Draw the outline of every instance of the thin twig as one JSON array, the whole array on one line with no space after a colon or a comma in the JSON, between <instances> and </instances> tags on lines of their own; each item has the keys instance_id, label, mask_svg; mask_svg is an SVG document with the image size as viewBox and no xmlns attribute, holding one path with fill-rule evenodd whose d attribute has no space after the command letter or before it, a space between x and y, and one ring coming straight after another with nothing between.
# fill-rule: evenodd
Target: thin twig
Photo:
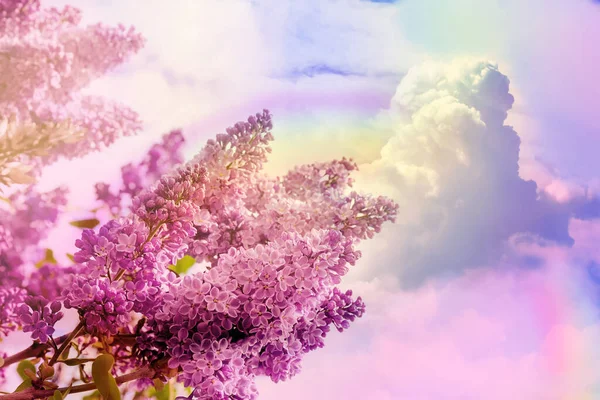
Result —
<instances>
[{"instance_id":1,"label":"thin twig","mask_svg":"<svg viewBox=\"0 0 600 400\"><path fill-rule=\"evenodd\" d=\"M10 365L25 359L31 358L35 358L43 356L46 351L51 345L48 343L44 344L35 342L27 348L4 359L4 363L0 369L5 368ZM69 334L66 334L55 339L56 343L62 343L68 338Z\"/></svg>"},{"instance_id":2,"label":"thin twig","mask_svg":"<svg viewBox=\"0 0 600 400\"><path fill-rule=\"evenodd\" d=\"M85 322L81 321L74 330L70 333L66 339L61 345L61 346L54 354L49 363L50 367L51 366L57 362L58 358L71 342L79 333L83 328L84 327L84 323Z\"/></svg>"},{"instance_id":3,"label":"thin twig","mask_svg":"<svg viewBox=\"0 0 600 400\"><path fill-rule=\"evenodd\" d=\"M51 397L54 393L55 390L59 390L64 393L69 389L69 394L74 393L80 393L96 389L96 385L94 382L70 387L64 387L57 389L50 389L50 390L30 388L22 391L5 395L0 395L0 400L32 400L34 399ZM115 379L118 385L143 378L152 378L156 373L149 365L134 372L120 376Z\"/></svg>"}]
</instances>

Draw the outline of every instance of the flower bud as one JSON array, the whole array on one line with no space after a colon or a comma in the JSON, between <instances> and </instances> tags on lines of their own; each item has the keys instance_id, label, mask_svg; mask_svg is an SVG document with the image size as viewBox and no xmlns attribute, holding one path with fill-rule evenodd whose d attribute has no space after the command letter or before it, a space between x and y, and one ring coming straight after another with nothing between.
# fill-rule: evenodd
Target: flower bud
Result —
<instances>
[{"instance_id":1,"label":"flower bud","mask_svg":"<svg viewBox=\"0 0 600 400\"><path fill-rule=\"evenodd\" d=\"M45 362L39 366L40 376L44 379L45 379L53 376L55 372L54 367L50 366Z\"/></svg>"}]
</instances>

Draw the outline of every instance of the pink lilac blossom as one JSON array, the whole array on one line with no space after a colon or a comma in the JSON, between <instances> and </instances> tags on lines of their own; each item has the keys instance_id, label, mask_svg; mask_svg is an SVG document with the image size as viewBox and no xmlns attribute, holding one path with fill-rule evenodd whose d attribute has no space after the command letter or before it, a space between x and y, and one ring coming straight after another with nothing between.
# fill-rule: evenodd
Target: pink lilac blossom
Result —
<instances>
[{"instance_id":1,"label":"pink lilac blossom","mask_svg":"<svg viewBox=\"0 0 600 400\"><path fill-rule=\"evenodd\" d=\"M20 325L22 321L18 314L18 305L28 301L31 296L43 296L47 299L57 299L58 292L68 279L66 274L73 270L64 270L46 265L32 273L28 279L29 285L23 284L26 280L24 266L38 261L44 251L37 247L38 243L45 238L57 221L58 217L65 207L67 202L66 197L67 192L65 188L59 188L43 193L37 191L35 187L31 186L23 190L17 190L6 199L6 207L0 208L0 335L6 335ZM49 319L51 312L47 311L46 314ZM35 336L44 339L46 336Z\"/></svg>"},{"instance_id":2,"label":"pink lilac blossom","mask_svg":"<svg viewBox=\"0 0 600 400\"><path fill-rule=\"evenodd\" d=\"M54 283L69 282L59 294L53 289L44 291L42 298L35 292L19 300L20 326L32 333L32 339L43 344L52 336L55 322L61 318L60 306L78 311L84 334L96 338L100 344L110 343L118 371L127 372L144 365L156 367L159 378L168 368L186 386L192 388L192 399L257 399L256 376L265 375L277 383L299 373L303 355L322 346L331 326L342 331L366 309L360 297L354 299L350 291L343 293L336 286L361 256L354 245L378 232L385 221L393 221L398 206L384 197L374 198L348 191L356 165L348 159L299 167L282 178L269 178L259 173L270 149L272 122L267 110L233 126L208 144L193 160L165 174L182 160L180 150L184 140L179 131L170 132L138 165L129 164L122 169L123 186L114 194L107 185L96 185L98 198L119 215L96 230L85 229L77 242L70 276L53 274ZM188 254L207 267L202 272L178 277L169 267ZM37 273L39 277L51 274L52 266L44 265ZM129 214L123 206L123 197L132 197ZM6 235L6 244L16 236Z\"/></svg>"},{"instance_id":3,"label":"pink lilac blossom","mask_svg":"<svg viewBox=\"0 0 600 400\"><path fill-rule=\"evenodd\" d=\"M232 126L209 142L195 158L182 166L181 151L184 141L180 131L171 132L138 163L122 167L122 187L115 190L105 183L96 185L97 199L108 207L115 218L94 229L83 229L69 268L57 264L39 245L66 208L66 191L61 188L42 194L32 186L12 192L0 214L0 335L19 328L31 334L34 345L10 360L45 358L37 377L31 377L31 398L49 396L42 390L54 387L45 374L72 341L78 357L95 356L97 349L117 360L112 370L139 376L141 387L174 376L192 390L191 399L256 399L255 376L265 375L278 382L299 373L303 355L322 346L332 325L341 332L366 309L362 300L335 287L361 255L353 246L379 232L384 222L394 220L398 207L388 199L350 192L356 164L346 159L302 166L279 178L270 178L260 173L273 140L271 114L266 110ZM14 124L32 127L54 126L83 133L82 140L58 140L47 153L37 149L8 156L41 167L61 157L76 157L109 145L119 137L136 133L142 126L136 114L125 106L97 97L82 95L82 89L138 51L144 40L132 28L93 25L82 28L80 11L72 7L42 9L39 0L0 0L0 116ZM63 317L63 308L77 311L80 322L70 335L54 339L55 325ZM205 269L192 275L178 276L170 267L190 255ZM86 382L85 369L80 368L80 379ZM37 129L21 130L23 136Z\"/></svg>"},{"instance_id":4,"label":"pink lilac blossom","mask_svg":"<svg viewBox=\"0 0 600 400\"><path fill-rule=\"evenodd\" d=\"M66 196L67 192L65 188L60 187L45 193L38 192L34 185L22 190L17 190L7 198L5 207L0 207L0 286L14 287L21 286L24 278L22 265L39 261L42 251L37 246L40 241L45 238L57 221L58 217L65 207L67 202Z\"/></svg>"},{"instance_id":5,"label":"pink lilac blossom","mask_svg":"<svg viewBox=\"0 0 600 400\"><path fill-rule=\"evenodd\" d=\"M174 169L174 167L183 162L182 148L184 143L184 138L180 130L174 130L163 136L161 142L153 145L141 162L137 164L130 163L122 167L121 172L122 185L115 192L111 191L110 185L102 182L95 185L97 199L115 215L122 213L124 210L122 206L123 202L131 199L140 193L143 189L148 187L158 181L160 177Z\"/></svg>"},{"instance_id":6,"label":"pink lilac blossom","mask_svg":"<svg viewBox=\"0 0 600 400\"><path fill-rule=\"evenodd\" d=\"M198 218L198 235L189 252L194 257L215 263L218 255L226 251L230 247L253 246L259 243L265 244L287 231L307 233L314 229L338 229L346 236L351 236L359 240L373 237L375 233L379 232L383 223L392 221L397 211L397 205L385 197L374 198L353 192L346 195L344 191L351 180L338 179L326 173L334 166L344 165L353 166L347 160L304 166L322 177L315 186L311 186L308 181L299 180L293 181L293 177L302 173L295 171L282 179L272 179L262 176L253 177L244 192L244 197L235 192L223 193L218 201L225 205L213 210L206 208Z\"/></svg>"},{"instance_id":7,"label":"pink lilac blossom","mask_svg":"<svg viewBox=\"0 0 600 400\"><path fill-rule=\"evenodd\" d=\"M344 237L337 231L314 231L306 236L284 234L280 240L241 251L232 248L220 258L217 266L206 272L173 280L163 297L163 304L150 323L155 325L150 334L140 340L140 348L156 357L169 357L169 367L182 369L181 379L186 385L197 388L197 399L224 399L234 395L240 398L256 398L253 386L246 386L257 374L271 376L274 381L284 380L298 372L300 359L305 352L315 349L327 332L330 323L341 329L356 316L362 315L361 302L344 304L340 293L332 287L347 270L347 264L354 264L359 255L352 247L352 240Z\"/></svg>"},{"instance_id":8,"label":"pink lilac blossom","mask_svg":"<svg viewBox=\"0 0 600 400\"><path fill-rule=\"evenodd\" d=\"M22 154L8 161L34 164L36 174L40 171L39 167L54 161L59 157L78 157L111 144L119 137L135 134L141 129L141 123L136 113L120 104L98 97L81 95L81 90L94 80L125 61L143 46L144 39L131 28L122 26L110 27L100 24L84 27L80 26L81 17L79 9L68 6L62 8L42 8L39 0L0 0L0 120L9 119L42 127L65 121L76 131L84 131L83 139L74 141L64 137L58 144L52 143L51 151L36 150L35 157ZM14 191L6 200L6 205L0 209L0 304L3 304L0 319L0 334L4 334L18 325L15 304L22 303L26 294L40 296L50 300L59 299L59 293L71 277L73 270L46 265L27 277L27 268L41 259L44 250L37 246L55 224L66 205L66 191L62 187L46 193L39 193L34 185Z\"/></svg>"},{"instance_id":9,"label":"pink lilac blossom","mask_svg":"<svg viewBox=\"0 0 600 400\"><path fill-rule=\"evenodd\" d=\"M72 279L76 272L76 268L69 266L67 267L55 264L47 263L36 269L29 275L25 286L29 294L43 297L46 299L56 299L60 298L61 293L64 288L72 284Z\"/></svg>"},{"instance_id":10,"label":"pink lilac blossom","mask_svg":"<svg viewBox=\"0 0 600 400\"><path fill-rule=\"evenodd\" d=\"M31 336L33 340L37 340L41 343L46 343L51 335L54 333L54 324L64 316L60 311L62 307L61 303L57 301L50 303L44 297L38 296L27 296L24 300L18 311L19 316L24 332L32 332Z\"/></svg>"},{"instance_id":11,"label":"pink lilac blossom","mask_svg":"<svg viewBox=\"0 0 600 400\"><path fill-rule=\"evenodd\" d=\"M0 287L0 335L6 336L10 332L15 330L19 325L19 319L17 315L17 308L23 301L27 293L22 288L12 287L3 283Z\"/></svg>"},{"instance_id":12,"label":"pink lilac blossom","mask_svg":"<svg viewBox=\"0 0 600 400\"><path fill-rule=\"evenodd\" d=\"M79 26L81 19L80 11L68 5L61 10L54 8L42 9L39 0L8 0L0 2L0 117L13 116L20 120L40 123L70 120L77 129L84 131L84 138L73 143L64 142L37 162L45 165L54 161L60 156L76 157L112 144L118 137L136 134L142 127L136 113L122 105L96 97L82 95L80 91L92 81L122 63L143 46L144 39L132 29L123 26L111 27L100 24L83 27Z\"/></svg>"},{"instance_id":13,"label":"pink lilac blossom","mask_svg":"<svg viewBox=\"0 0 600 400\"><path fill-rule=\"evenodd\" d=\"M183 374L180 378L186 385L196 387L198 398L219 398L223 396L237 396L241 398L254 398L253 376L265 373L277 381L298 372L301 353L317 348L332 323L340 330L346 328L349 321L362 314L364 307L361 300L349 301L349 295L331 290L347 270L347 264L353 264L360 255L352 249L352 241L372 236L366 229L346 229L347 223L342 230L307 230L307 239L301 236L292 237L282 232L264 246L259 243L240 259L236 259L236 243L218 244L210 250L219 255L217 264L207 272L191 277L178 278L163 288L162 304L154 308L157 316L147 313L149 329L138 343L139 354L151 360L169 356L169 367L182 369ZM171 216L173 197L148 193L142 196L147 202L138 215L145 219L147 210L158 211L157 204L166 209L157 221L179 220L177 233L190 232L189 222L224 215L230 202L240 207L254 180L252 174L260 168L266 149L256 150L249 148L234 150L229 148L238 138L245 147L261 136L254 131L250 120L246 126L238 124L235 131L229 130L229 139L219 135L220 149L211 144L198 157L211 167L203 170L205 191L198 194L190 208ZM371 203L353 193L344 202L353 204L349 209L365 219L365 225L376 232L384 221L392 219L396 209L394 204L381 198ZM309 191L330 191L323 196L338 202L343 195L343 185L331 182L350 182L345 174L353 164L346 160L333 163L334 167L343 166L337 175L328 165L311 166L313 170L323 169L330 174L329 183L310 186L299 180L306 189L303 194L307 199ZM267 349L277 348L277 369L268 369L269 359L262 355L263 364L256 362L256 357ZM174 187L184 173L180 171L171 181L163 180L156 187L163 190L170 184ZM215 358L214 352L207 351L215 342L220 344L217 353L226 353L226 358ZM254 156L256 161L247 164L237 159L247 154ZM318 308L328 292L332 293L325 311ZM198 233L206 235L209 229L196 229L191 244L197 243ZM231 170L233 165L245 166L241 174ZM159 225L154 216L146 221L148 226ZM213 224L212 229L227 229L227 224ZM311 213L315 220L322 208L314 208ZM266 145L271 136L265 134L261 144ZM185 240L178 240L174 244L185 248ZM197 160L186 168L198 168ZM227 216L242 214L231 210ZM316 324L308 323L318 315ZM262 125L270 127L270 118ZM142 201L135 199L134 208ZM185 197L180 195L181 206Z\"/></svg>"}]
</instances>

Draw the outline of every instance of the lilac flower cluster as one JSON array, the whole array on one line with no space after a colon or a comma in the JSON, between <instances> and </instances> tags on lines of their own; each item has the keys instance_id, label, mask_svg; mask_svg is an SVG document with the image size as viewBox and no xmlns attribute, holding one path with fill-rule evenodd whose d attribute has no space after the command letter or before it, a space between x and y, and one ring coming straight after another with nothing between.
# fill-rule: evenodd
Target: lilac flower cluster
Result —
<instances>
[{"instance_id":1,"label":"lilac flower cluster","mask_svg":"<svg viewBox=\"0 0 600 400\"><path fill-rule=\"evenodd\" d=\"M394 221L398 206L389 199L382 197L373 198L353 192L345 195L345 190L352 182L347 173L356 167L348 159L298 168L283 180L254 176L238 190L222 193L219 199L221 207L217 209L206 208L204 212L198 216L195 226L198 232L195 242L191 244L190 254L200 260L207 260L215 264L219 254L226 252L230 247L251 247L260 243L264 244L276 239L286 232L293 231L305 234L314 229L337 229L345 236L360 240L371 238L379 231L385 222ZM303 180L299 177L305 169L309 171L311 179Z\"/></svg>"},{"instance_id":2,"label":"lilac flower cluster","mask_svg":"<svg viewBox=\"0 0 600 400\"><path fill-rule=\"evenodd\" d=\"M117 358L115 370L126 372L141 365L156 368L158 377L173 373L186 386L192 388L192 399L257 399L256 376L265 375L277 382L298 374L304 354L322 346L332 326L341 332L365 312L362 300L335 287L360 256L354 245L378 232L384 222L393 220L398 207L387 199L347 193L353 182L349 174L357 168L350 159L299 167L283 178L270 179L259 174L270 148L272 121L266 110L230 128L209 143L194 159L169 173L163 173L180 162L183 138L178 130L170 133L137 165L129 164L122 169L123 186L114 194L108 185L97 184L97 197L121 216L102 225L98 230L85 229L77 242L72 277L52 273L49 265L38 269L37 276L54 279L50 289L31 288L32 292L46 296L44 300L31 295L20 310L21 324L37 341L46 342L61 314L59 304L47 300L59 300L66 309L77 309L88 343L97 342ZM169 267L189 254L207 268L192 275L177 276ZM123 198L131 197L131 213L125 215ZM60 281L65 286L60 295L53 290ZM15 239L7 234L0 246Z\"/></svg>"},{"instance_id":3,"label":"lilac flower cluster","mask_svg":"<svg viewBox=\"0 0 600 400\"><path fill-rule=\"evenodd\" d=\"M300 363L303 355L308 352L324 346L324 339L330 329L330 325L334 325L339 332L347 329L352 321L364 314L365 304L359 296L356 300L352 300L352 291L341 292L338 288L334 288L330 297L323 302L317 311L312 311L305 316L299 319L294 328L287 345L280 342L268 343L253 365L256 374L269 376L275 382L283 381L300 372Z\"/></svg>"},{"instance_id":4,"label":"lilac flower cluster","mask_svg":"<svg viewBox=\"0 0 600 400\"><path fill-rule=\"evenodd\" d=\"M61 303L57 301L50 302L42 296L27 296L18 310L18 313L24 332L31 332L31 338L45 344L55 331L54 328L55 323L63 317L63 313L60 311L62 307Z\"/></svg>"},{"instance_id":5,"label":"lilac flower cluster","mask_svg":"<svg viewBox=\"0 0 600 400\"><path fill-rule=\"evenodd\" d=\"M0 49L2 53L0 84L0 115L6 116L13 115L24 121L31 120L42 125L45 123L70 120L78 129L84 132L84 138L73 143L64 142L44 157L42 163L47 164L56 160L59 156L76 157L114 142L118 137L134 134L142 128L136 113L125 107L97 97L81 95L81 90L92 81L123 62L143 46L144 41L140 35L124 26L110 27L98 24L80 28L81 12L73 7L67 6L60 10L56 8L42 9L39 0L10 0L0 2Z\"/></svg>"},{"instance_id":6,"label":"lilac flower cluster","mask_svg":"<svg viewBox=\"0 0 600 400\"><path fill-rule=\"evenodd\" d=\"M73 289L67 289L64 302L65 308L74 308L78 309L84 321L86 330L90 333L97 334L116 334L119 328L126 326L130 321L130 317L129 313L133 308L133 303L127 299L125 295L117 283L112 283L102 280L93 280L82 278L75 279Z\"/></svg>"},{"instance_id":7,"label":"lilac flower cluster","mask_svg":"<svg viewBox=\"0 0 600 400\"><path fill-rule=\"evenodd\" d=\"M166 355L170 358L169 367L182 369L181 379L186 385L197 388L198 398L223 399L235 396L241 399L255 398L255 392L245 385L257 374L267 372L277 380L295 373L295 368L284 368L282 363L276 373L264 367L258 360L266 360L269 349L301 358L301 349L309 350L302 342L306 335L303 331L296 334L298 321L315 315L327 292L347 270L347 264L354 264L359 254L352 249L352 242L336 231L313 231L308 236L284 235L280 240L245 250L231 249L219 258L217 266L204 273L184 277L170 283L161 308L151 321L153 328L140 344L140 348L157 358ZM323 325L336 322L342 326L344 318L361 313L348 307L350 311L339 316L323 313ZM344 301L339 294L328 301L336 304ZM217 349L210 347L219 344Z\"/></svg>"},{"instance_id":8,"label":"lilac flower cluster","mask_svg":"<svg viewBox=\"0 0 600 400\"><path fill-rule=\"evenodd\" d=\"M0 286L0 334L5 336L19 326L19 319L16 312L18 307L23 301L27 293L21 288L7 286Z\"/></svg>"},{"instance_id":9,"label":"lilac flower cluster","mask_svg":"<svg viewBox=\"0 0 600 400\"><path fill-rule=\"evenodd\" d=\"M152 238L147 226L134 218L134 221L111 221L105 225L96 233L92 230L84 230L82 237L76 241L76 246L81 250L74 254L75 261L79 263L83 273L76 276L73 285L63 291L65 308L78 308L88 331L101 334L115 334L121 328L126 328L131 321L130 311L147 313L154 307L160 284L156 279L158 268L156 254L160 253L160 244L158 238Z\"/></svg>"},{"instance_id":10,"label":"lilac flower cluster","mask_svg":"<svg viewBox=\"0 0 600 400\"><path fill-rule=\"evenodd\" d=\"M21 191L16 191L9 196L7 200L10 205L8 208L0 209L0 226L3 226L5 231L9 233L12 238L12 245L4 251L13 251L22 255L28 247L32 247L36 245L47 236L48 231L54 226L60 214L64 209L67 203L67 188L60 187L45 193L38 192L33 185Z\"/></svg>"},{"instance_id":11,"label":"lilac flower cluster","mask_svg":"<svg viewBox=\"0 0 600 400\"><path fill-rule=\"evenodd\" d=\"M75 267L66 267L54 264L45 264L34 270L27 279L26 289L30 295L41 296L47 299L60 299L63 288L70 286L77 271Z\"/></svg>"},{"instance_id":12,"label":"lilac flower cluster","mask_svg":"<svg viewBox=\"0 0 600 400\"><path fill-rule=\"evenodd\" d=\"M12 193L7 199L8 207L0 209L0 335L5 335L16 327L20 325L16 307L23 302L28 292L34 294L42 294L35 287L30 291L25 289L24 285L25 279L22 264L37 262L41 255L41 251L36 246L47 234L56 222L59 214L64 208L66 204L66 189L60 188L42 194L33 187L29 187L24 190ZM52 287L52 283L48 282L46 287Z\"/></svg>"},{"instance_id":13,"label":"lilac flower cluster","mask_svg":"<svg viewBox=\"0 0 600 400\"><path fill-rule=\"evenodd\" d=\"M256 174L270 149L266 144L272 137L265 135L265 147L256 153L255 170L245 172L239 177L234 165L243 164L230 154L244 155L253 151L212 151L208 161L209 180L205 201L200 213L196 216L195 227L197 231L196 240L190 244L189 254L199 260L206 260L216 265L219 254L223 254L231 247L251 247L260 243L265 244L289 230L305 234L314 229L337 229L347 236L359 240L373 237L385 222L394 220L398 206L389 199L382 197L373 198L353 192L346 196L346 190L353 184L349 174L357 169L356 164L347 159L298 167L281 179L272 179ZM235 149L239 145L235 140L222 142L223 149ZM241 143L246 145L251 141L247 139ZM209 153L210 147L204 150Z\"/></svg>"},{"instance_id":14,"label":"lilac flower cluster","mask_svg":"<svg viewBox=\"0 0 600 400\"><path fill-rule=\"evenodd\" d=\"M183 162L182 147L184 142L184 138L180 130L174 130L169 133L164 135L161 142L153 145L144 158L139 164L128 164L122 167L121 173L122 179L122 185L114 194L110 189L110 185L103 183L96 183L96 195L97 199L108 207L115 215L122 211L121 205L123 199L132 198L136 196L145 188L149 187L157 181L160 177L174 169L174 167Z\"/></svg>"}]
</instances>

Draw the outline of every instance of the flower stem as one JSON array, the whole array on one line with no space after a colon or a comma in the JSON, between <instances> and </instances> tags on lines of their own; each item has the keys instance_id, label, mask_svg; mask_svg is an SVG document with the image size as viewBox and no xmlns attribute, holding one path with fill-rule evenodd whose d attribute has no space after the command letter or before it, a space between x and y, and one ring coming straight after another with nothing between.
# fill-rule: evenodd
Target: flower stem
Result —
<instances>
[{"instance_id":1,"label":"flower stem","mask_svg":"<svg viewBox=\"0 0 600 400\"><path fill-rule=\"evenodd\" d=\"M65 341L61 344L61 346L54 354L49 363L49 367L56 363L59 357L75 337L77 337L81 330L83 329L84 325L83 321L81 321L76 327L68 336Z\"/></svg>"},{"instance_id":2,"label":"flower stem","mask_svg":"<svg viewBox=\"0 0 600 400\"><path fill-rule=\"evenodd\" d=\"M0 369L4 368L14 363L30 358L35 358L43 356L46 351L51 345L48 343L43 344L41 343L35 342L27 348L4 359L4 363ZM68 338L69 334L66 334L55 339L55 343L63 343Z\"/></svg>"}]
</instances>

